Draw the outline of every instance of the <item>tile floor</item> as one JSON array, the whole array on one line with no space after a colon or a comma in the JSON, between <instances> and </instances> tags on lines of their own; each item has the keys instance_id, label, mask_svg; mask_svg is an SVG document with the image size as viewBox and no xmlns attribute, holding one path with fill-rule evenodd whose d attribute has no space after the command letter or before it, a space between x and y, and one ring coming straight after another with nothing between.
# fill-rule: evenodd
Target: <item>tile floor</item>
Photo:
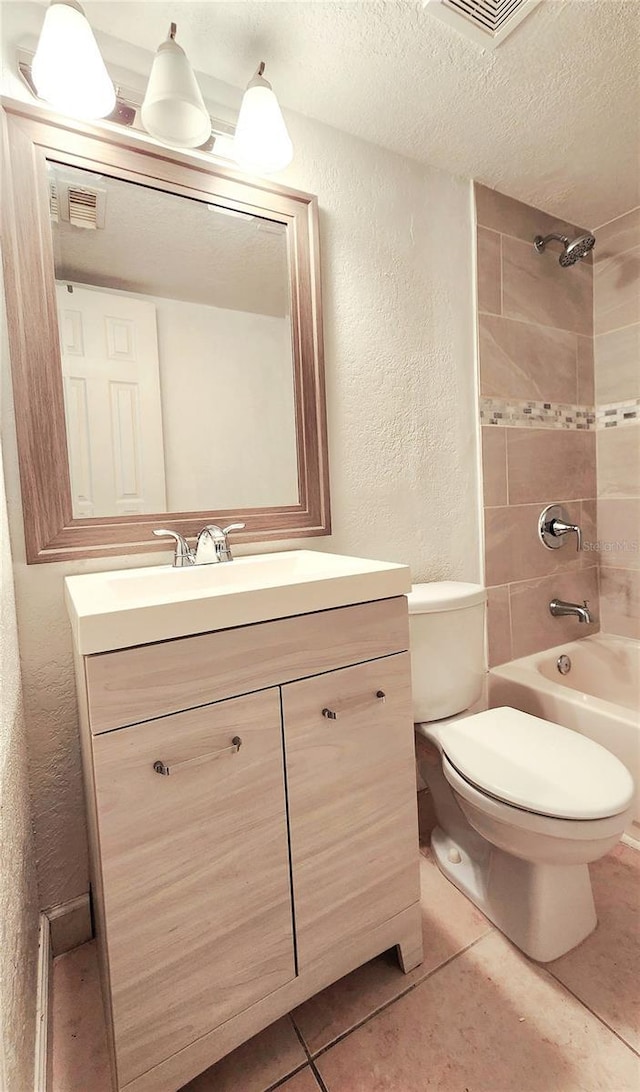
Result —
<instances>
[{"instance_id":1,"label":"tile floor","mask_svg":"<svg viewBox=\"0 0 640 1092\"><path fill-rule=\"evenodd\" d=\"M640 1086L640 853L622 844L591 868L599 920L597 931L574 951L544 967L524 958L439 872L424 844L421 859L425 961L420 967L405 977L391 953L380 956L299 1007L185 1086L184 1092L349 1092L639 1092ZM94 944L87 944L54 961L53 1092L110 1092L106 1048ZM421 811L424 828L430 820L423 796Z\"/></svg>"}]
</instances>

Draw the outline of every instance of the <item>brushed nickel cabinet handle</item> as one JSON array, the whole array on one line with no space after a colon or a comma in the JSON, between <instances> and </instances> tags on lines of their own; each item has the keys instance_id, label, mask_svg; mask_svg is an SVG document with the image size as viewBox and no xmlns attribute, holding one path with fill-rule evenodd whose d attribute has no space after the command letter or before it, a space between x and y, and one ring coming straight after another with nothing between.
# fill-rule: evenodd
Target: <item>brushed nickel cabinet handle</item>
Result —
<instances>
[{"instance_id":1,"label":"brushed nickel cabinet handle","mask_svg":"<svg viewBox=\"0 0 640 1092\"><path fill-rule=\"evenodd\" d=\"M336 704L334 708L324 707L321 712L323 717L332 720L337 720L340 714L352 711L361 707L365 707L371 703L372 698L368 696L364 697L360 696ZM386 695L384 691L378 690L375 694L375 699L382 702L386 701Z\"/></svg>"},{"instance_id":2,"label":"brushed nickel cabinet handle","mask_svg":"<svg viewBox=\"0 0 640 1092\"><path fill-rule=\"evenodd\" d=\"M153 768L155 772L164 776L168 776L176 772L181 769L198 765L210 760L216 759L230 753L233 754L238 753L242 744L242 738L236 735L232 740L230 745L213 752L210 752L194 758L175 763L169 765L161 760L156 760L153 764Z\"/></svg>"}]
</instances>

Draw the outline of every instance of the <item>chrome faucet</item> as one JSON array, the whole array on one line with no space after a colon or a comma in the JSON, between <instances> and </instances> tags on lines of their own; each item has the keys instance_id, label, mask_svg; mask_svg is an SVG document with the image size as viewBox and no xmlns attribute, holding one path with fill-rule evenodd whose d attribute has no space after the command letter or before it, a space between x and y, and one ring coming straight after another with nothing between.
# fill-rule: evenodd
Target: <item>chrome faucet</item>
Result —
<instances>
[{"instance_id":1,"label":"chrome faucet","mask_svg":"<svg viewBox=\"0 0 640 1092\"><path fill-rule=\"evenodd\" d=\"M580 623L591 623L593 618L588 607L588 601L584 600L584 606L566 602L557 599L553 599L549 605L550 614L555 617L576 616Z\"/></svg>"},{"instance_id":2,"label":"chrome faucet","mask_svg":"<svg viewBox=\"0 0 640 1092\"><path fill-rule=\"evenodd\" d=\"M245 523L235 523L224 528L214 525L206 525L198 534L195 548L191 548L185 538L180 533L166 529L154 529L153 534L159 537L171 537L175 542L175 552L173 566L178 567L212 564L232 561L233 559L227 536L231 531L241 530L245 527Z\"/></svg>"},{"instance_id":3,"label":"chrome faucet","mask_svg":"<svg viewBox=\"0 0 640 1092\"><path fill-rule=\"evenodd\" d=\"M582 548L582 533L579 525L568 522L568 516L566 510L560 505L554 504L546 507L542 512L539 518L538 529L539 536L542 542L547 548L556 549L564 545L564 537L568 534L576 534L576 548L579 553Z\"/></svg>"},{"instance_id":4,"label":"chrome faucet","mask_svg":"<svg viewBox=\"0 0 640 1092\"><path fill-rule=\"evenodd\" d=\"M232 531L241 530L245 527L245 523L235 523L224 528L214 525L206 525L197 536L194 561L194 565L208 564L233 561L233 559L227 536Z\"/></svg>"}]
</instances>

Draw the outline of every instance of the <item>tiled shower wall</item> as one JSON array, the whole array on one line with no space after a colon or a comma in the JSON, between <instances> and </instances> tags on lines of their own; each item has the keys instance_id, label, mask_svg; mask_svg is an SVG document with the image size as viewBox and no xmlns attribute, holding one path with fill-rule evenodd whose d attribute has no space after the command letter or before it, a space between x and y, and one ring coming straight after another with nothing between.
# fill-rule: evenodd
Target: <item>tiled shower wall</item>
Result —
<instances>
[{"instance_id":1,"label":"tiled shower wall","mask_svg":"<svg viewBox=\"0 0 640 1092\"><path fill-rule=\"evenodd\" d=\"M602 629L610 632L640 639L640 255L640 207L596 230L597 245L594 251L594 287L595 377L598 424L597 437L599 551Z\"/></svg>"},{"instance_id":2,"label":"tiled shower wall","mask_svg":"<svg viewBox=\"0 0 640 1092\"><path fill-rule=\"evenodd\" d=\"M578 553L572 535L561 550L545 550L537 536L538 516L547 503L564 503L571 521L581 525L587 543L596 542L596 436L594 424L593 267L589 260L564 269L558 264L559 244L552 245L540 256L533 247L533 236L553 231L574 236L580 229L484 187L476 184L480 377L485 529L485 579L488 590L489 666L595 632L599 625L581 625L575 618L552 618L547 605L555 597L579 603L586 599L598 619L598 554L589 550Z\"/></svg>"}]
</instances>

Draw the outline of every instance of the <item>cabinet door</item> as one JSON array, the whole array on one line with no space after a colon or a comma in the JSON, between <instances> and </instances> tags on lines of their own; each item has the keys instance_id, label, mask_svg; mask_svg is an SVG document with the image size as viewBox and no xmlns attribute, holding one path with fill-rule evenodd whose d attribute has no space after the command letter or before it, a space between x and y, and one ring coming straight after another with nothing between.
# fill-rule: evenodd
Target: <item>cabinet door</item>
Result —
<instances>
[{"instance_id":1,"label":"cabinet door","mask_svg":"<svg viewBox=\"0 0 640 1092\"><path fill-rule=\"evenodd\" d=\"M272 689L110 732L94 739L94 765L104 893L105 917L119 1086L124 1084L295 977L279 691ZM169 776L154 771L156 761L169 766ZM236 736L242 740L239 751L231 742Z\"/></svg>"},{"instance_id":2,"label":"cabinet door","mask_svg":"<svg viewBox=\"0 0 640 1092\"><path fill-rule=\"evenodd\" d=\"M344 943L416 902L419 897L415 764L408 652L329 673L282 687L298 965L300 972L336 945Z\"/></svg>"}]
</instances>

